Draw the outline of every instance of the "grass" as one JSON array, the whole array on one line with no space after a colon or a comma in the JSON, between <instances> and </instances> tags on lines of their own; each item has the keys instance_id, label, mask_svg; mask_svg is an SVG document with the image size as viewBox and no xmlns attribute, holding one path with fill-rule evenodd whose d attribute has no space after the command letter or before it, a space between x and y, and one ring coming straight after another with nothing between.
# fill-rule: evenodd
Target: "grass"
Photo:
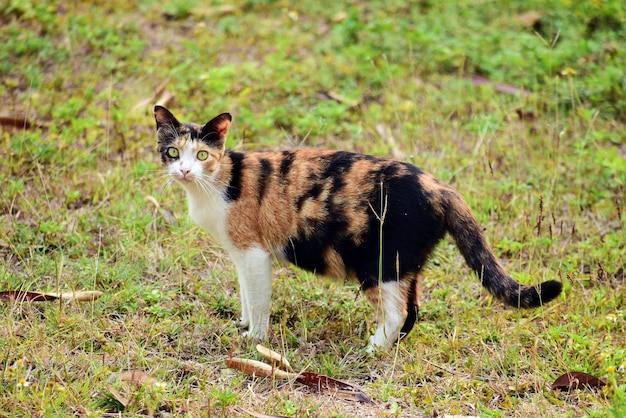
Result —
<instances>
[{"instance_id":1,"label":"grass","mask_svg":"<svg viewBox=\"0 0 626 418\"><path fill-rule=\"evenodd\" d=\"M620 1L419 2L412 6L396 1L318 3L248 0L225 5L196 2L62 2L32 0L0 2L0 94L3 104L0 115L15 118L18 129L3 124L0 138L4 157L0 169L0 288L46 291L101 290L106 296L89 304L1 303L0 308L0 416L122 415L127 416L230 416L242 408L274 415L335 417L360 416L430 416L446 414L494 416L623 416L626 412L626 313L624 309L626 157L625 126L626 11ZM266 345L285 353L295 367L323 373L361 386L378 404L369 407L310 391L296 384L249 378L224 367L226 356L255 357L253 344L240 337L232 321L240 315L235 270L221 249L187 220L184 196L179 188L165 188L155 148L151 98L160 85L176 96L169 106L185 119L202 122L225 110L236 116L229 146L246 150L270 150L300 146L354 150L386 156L397 155L452 183L468 200L500 259L515 278L528 284L553 279L564 281L565 294L549 306L531 311L510 310L489 298L468 270L450 239L441 243L426 271L420 319L413 333L392 352L368 359L362 351L373 328L371 310L353 283L330 282L291 267L276 265L271 335ZM548 387L561 373L577 370L609 379L604 390L555 393ZM119 373L140 369L161 384L132 385ZM518 94L499 93L498 82L518 90ZM174 212L176 223L163 216L163 207ZM489 84L478 84L475 74L488 78ZM125 407L111 389L128 398Z\"/></svg>"}]
</instances>

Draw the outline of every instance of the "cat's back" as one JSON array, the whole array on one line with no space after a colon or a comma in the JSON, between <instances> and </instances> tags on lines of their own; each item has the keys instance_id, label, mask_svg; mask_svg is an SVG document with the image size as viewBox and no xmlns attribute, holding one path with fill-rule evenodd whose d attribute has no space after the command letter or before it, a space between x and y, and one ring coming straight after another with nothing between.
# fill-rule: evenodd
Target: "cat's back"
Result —
<instances>
[{"instance_id":1,"label":"cat's back","mask_svg":"<svg viewBox=\"0 0 626 418\"><path fill-rule=\"evenodd\" d=\"M423 176L433 177L411 164L389 159L345 151L302 149L277 152L260 152L246 153L229 151L225 160L229 179L228 191L230 200L236 200L242 197L247 198L251 196L241 196L245 189L256 189L258 200L262 200L272 183L290 188L292 193L303 195L317 194L319 189L330 186L333 192L338 192L344 188L350 188L384 182L394 183L404 179L414 183Z\"/></svg>"},{"instance_id":2,"label":"cat's back","mask_svg":"<svg viewBox=\"0 0 626 418\"><path fill-rule=\"evenodd\" d=\"M338 240L348 236L357 241L360 237L365 236L385 210L390 214L401 214L401 219L414 218L433 219L433 205L437 206L438 182L435 178L410 164L388 159L344 151L302 149L278 152L264 152L244 153L229 151L226 155L224 167L225 196L231 207L228 219L228 230L233 240L243 247L258 245L274 251L285 247L286 240L292 240L296 237L315 237L321 240Z\"/></svg>"}]
</instances>

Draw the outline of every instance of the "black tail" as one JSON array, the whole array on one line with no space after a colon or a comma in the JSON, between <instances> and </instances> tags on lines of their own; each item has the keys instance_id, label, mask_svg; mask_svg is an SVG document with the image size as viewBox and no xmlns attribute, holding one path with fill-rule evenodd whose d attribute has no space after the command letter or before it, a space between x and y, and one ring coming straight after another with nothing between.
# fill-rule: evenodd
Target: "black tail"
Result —
<instances>
[{"instance_id":1,"label":"black tail","mask_svg":"<svg viewBox=\"0 0 626 418\"><path fill-rule=\"evenodd\" d=\"M554 299L561 293L563 283L556 281L547 281L537 286L525 286L518 283L506 273L492 252L479 225L473 216L468 205L458 193L452 190L448 190L444 192L446 200L446 224L448 230L455 240L460 251L468 264L480 278L483 285L489 292L509 306L524 308L537 307Z\"/></svg>"}]
</instances>

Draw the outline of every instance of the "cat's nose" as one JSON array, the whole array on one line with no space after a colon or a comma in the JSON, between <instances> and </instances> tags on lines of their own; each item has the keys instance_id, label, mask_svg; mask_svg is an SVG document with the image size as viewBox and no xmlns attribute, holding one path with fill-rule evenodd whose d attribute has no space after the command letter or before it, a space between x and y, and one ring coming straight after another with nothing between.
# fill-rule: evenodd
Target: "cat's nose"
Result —
<instances>
[{"instance_id":1,"label":"cat's nose","mask_svg":"<svg viewBox=\"0 0 626 418\"><path fill-rule=\"evenodd\" d=\"M190 170L188 169L181 168L180 170L183 177L184 178L189 174Z\"/></svg>"}]
</instances>

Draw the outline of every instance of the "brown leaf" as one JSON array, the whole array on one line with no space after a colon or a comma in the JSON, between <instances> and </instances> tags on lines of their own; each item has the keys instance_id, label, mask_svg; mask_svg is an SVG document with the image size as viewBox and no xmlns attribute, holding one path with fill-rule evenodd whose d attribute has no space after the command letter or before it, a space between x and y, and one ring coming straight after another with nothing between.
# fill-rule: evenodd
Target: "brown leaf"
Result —
<instances>
[{"instance_id":1,"label":"brown leaf","mask_svg":"<svg viewBox=\"0 0 626 418\"><path fill-rule=\"evenodd\" d=\"M269 361L272 366L289 372L293 372L293 369L288 361L285 356L274 351L259 344L256 347L257 351L265 360Z\"/></svg>"},{"instance_id":2,"label":"brown leaf","mask_svg":"<svg viewBox=\"0 0 626 418\"><path fill-rule=\"evenodd\" d=\"M351 108L356 106L359 105L359 101L357 100L350 99L338 93L331 91L323 91L319 94L324 98L325 98L333 100L339 103L347 104Z\"/></svg>"},{"instance_id":3,"label":"brown leaf","mask_svg":"<svg viewBox=\"0 0 626 418\"><path fill-rule=\"evenodd\" d=\"M132 371L121 372L118 379L122 382L128 382L132 385L138 388L145 384L149 384L155 382L155 379L151 377L145 372L138 370L130 370Z\"/></svg>"},{"instance_id":4,"label":"brown leaf","mask_svg":"<svg viewBox=\"0 0 626 418\"><path fill-rule=\"evenodd\" d=\"M326 376L311 372L290 373L268 364L259 361L239 358L231 357L226 360L227 367L239 370L243 373L257 377L268 377L282 379L294 379L298 382L322 392L331 392L337 396L347 399L372 404L374 403L362 390L350 384ZM264 356L268 355L264 346L261 350L257 349ZM277 352L270 357L281 356Z\"/></svg>"},{"instance_id":5,"label":"brown leaf","mask_svg":"<svg viewBox=\"0 0 626 418\"><path fill-rule=\"evenodd\" d=\"M97 299L101 297L105 293L98 291L77 291L75 292L53 293L45 293L46 296L56 297L65 301L89 302Z\"/></svg>"},{"instance_id":6,"label":"brown leaf","mask_svg":"<svg viewBox=\"0 0 626 418\"><path fill-rule=\"evenodd\" d=\"M0 125L11 128L20 129L32 129L34 125L25 118L26 117L8 116L0 115Z\"/></svg>"},{"instance_id":7,"label":"brown leaf","mask_svg":"<svg viewBox=\"0 0 626 418\"><path fill-rule=\"evenodd\" d=\"M271 377L286 380L296 376L296 375L282 370L262 362L254 360L232 357L225 360L228 367L239 370L243 373L257 377Z\"/></svg>"},{"instance_id":8,"label":"brown leaf","mask_svg":"<svg viewBox=\"0 0 626 418\"><path fill-rule=\"evenodd\" d=\"M111 395L125 408L130 404L138 390L145 386L154 385L161 383L154 378L150 376L145 372L140 370L131 370L119 373L112 373L107 380L107 384L106 386ZM117 388L112 385L115 381Z\"/></svg>"},{"instance_id":9,"label":"brown leaf","mask_svg":"<svg viewBox=\"0 0 626 418\"><path fill-rule=\"evenodd\" d=\"M121 394L109 384L107 384L107 388L111 395L125 408L129 405L131 399Z\"/></svg>"},{"instance_id":10,"label":"brown leaf","mask_svg":"<svg viewBox=\"0 0 626 418\"><path fill-rule=\"evenodd\" d=\"M607 384L606 379L597 377L583 372L569 372L562 375L558 378L555 381L552 385L552 390L561 390L568 391L574 389L586 389L601 388Z\"/></svg>"},{"instance_id":11,"label":"brown leaf","mask_svg":"<svg viewBox=\"0 0 626 418\"><path fill-rule=\"evenodd\" d=\"M88 301L94 301L103 295L103 293L99 291L88 291L66 292L62 293L46 292L48 293L16 290L11 290L7 291L0 291L0 301L20 301L18 302L26 301L34 302L45 301L51 301L59 299L66 301L77 301L81 302Z\"/></svg>"},{"instance_id":12,"label":"brown leaf","mask_svg":"<svg viewBox=\"0 0 626 418\"><path fill-rule=\"evenodd\" d=\"M238 13L241 11L237 6L225 4L223 5L208 7L196 7L192 9L191 13L197 17L204 18L213 18L216 16L224 16Z\"/></svg>"},{"instance_id":13,"label":"brown leaf","mask_svg":"<svg viewBox=\"0 0 626 418\"><path fill-rule=\"evenodd\" d=\"M5 301L16 301L20 302L25 301L29 301L33 302L54 300L58 299L58 296L51 295L43 293L17 290L9 290L7 291L0 291L0 300Z\"/></svg>"},{"instance_id":14,"label":"brown leaf","mask_svg":"<svg viewBox=\"0 0 626 418\"><path fill-rule=\"evenodd\" d=\"M322 392L328 391L332 392L341 397L366 403L373 404L374 402L360 389L350 384L326 376L311 372L300 372L296 380L301 383L318 390Z\"/></svg>"}]
</instances>

